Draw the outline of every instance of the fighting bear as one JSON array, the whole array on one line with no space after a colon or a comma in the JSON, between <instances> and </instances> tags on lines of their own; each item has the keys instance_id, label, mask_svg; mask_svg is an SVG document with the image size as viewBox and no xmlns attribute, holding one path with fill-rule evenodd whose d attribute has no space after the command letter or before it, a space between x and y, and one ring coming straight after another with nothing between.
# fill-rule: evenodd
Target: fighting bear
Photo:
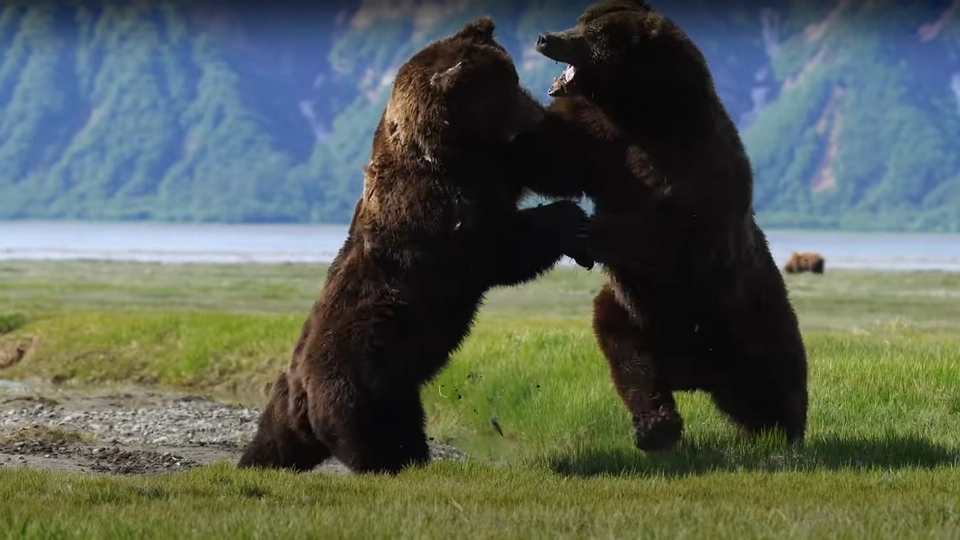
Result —
<instances>
[{"instance_id":1,"label":"fighting bear","mask_svg":"<svg viewBox=\"0 0 960 540\"><path fill-rule=\"evenodd\" d=\"M808 405L806 351L785 284L754 215L752 169L735 125L717 95L708 66L700 50L676 24L640 0L611 0L590 5L571 30L539 35L536 48L543 55L567 66L548 92L553 97L543 122L517 139L512 160L517 170L524 170L534 190L546 196L588 196L596 204L588 238L591 255L610 278L595 299L593 324L598 343L608 362L614 385L632 417L636 446L644 451L670 450L682 439L684 424L673 397L675 391L706 391L725 414L749 432L780 431L792 442L803 443Z\"/></svg>"},{"instance_id":2,"label":"fighting bear","mask_svg":"<svg viewBox=\"0 0 960 540\"><path fill-rule=\"evenodd\" d=\"M813 252L793 252L783 270L787 273L798 273L811 272L817 274L824 274L825 259L819 253Z\"/></svg>"},{"instance_id":3,"label":"fighting bear","mask_svg":"<svg viewBox=\"0 0 960 540\"><path fill-rule=\"evenodd\" d=\"M565 253L589 267L593 263L584 259L587 216L574 201L563 201L520 211L517 204L526 192L521 179L505 168L508 144L542 118L543 108L521 85L511 57L495 39L493 20L481 17L452 36L434 42L410 58L397 73L389 101L376 129L362 197L357 203L347 239L330 268L321 294L304 325L287 369L276 380L256 433L240 460L238 466L308 470L334 456L353 471L391 473L430 461L420 389L442 369L469 331L485 293L493 286L508 286L531 280L552 268Z\"/></svg>"}]
</instances>

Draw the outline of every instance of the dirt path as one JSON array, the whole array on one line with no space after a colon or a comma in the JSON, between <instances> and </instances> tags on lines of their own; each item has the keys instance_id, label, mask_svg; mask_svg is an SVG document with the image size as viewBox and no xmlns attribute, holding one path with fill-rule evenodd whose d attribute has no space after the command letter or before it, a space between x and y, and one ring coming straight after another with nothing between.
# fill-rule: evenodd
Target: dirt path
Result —
<instances>
[{"instance_id":1,"label":"dirt path","mask_svg":"<svg viewBox=\"0 0 960 540\"><path fill-rule=\"evenodd\" d=\"M0 379L0 468L23 467L102 474L141 475L179 471L221 461L236 463L244 445L254 434L260 410L221 403L198 397L172 394L142 389L125 389L119 392L96 394L62 391ZM465 455L450 446L432 445L431 449L435 459L465 460ZM316 471L321 473L346 474L347 470L338 461L330 460Z\"/></svg>"}]
</instances>

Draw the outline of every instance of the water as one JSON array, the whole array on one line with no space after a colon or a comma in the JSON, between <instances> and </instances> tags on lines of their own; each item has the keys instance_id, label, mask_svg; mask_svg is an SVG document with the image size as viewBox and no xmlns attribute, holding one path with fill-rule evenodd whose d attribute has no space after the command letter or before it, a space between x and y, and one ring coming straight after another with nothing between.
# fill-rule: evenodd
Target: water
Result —
<instances>
[{"instance_id":1,"label":"water","mask_svg":"<svg viewBox=\"0 0 960 540\"><path fill-rule=\"evenodd\" d=\"M347 226L228 225L203 225L94 223L0 222L0 259L26 259L45 260L90 259L177 263L186 262L234 263L328 262L333 259L346 237Z\"/></svg>"},{"instance_id":2,"label":"water","mask_svg":"<svg viewBox=\"0 0 960 540\"><path fill-rule=\"evenodd\" d=\"M161 224L0 222L0 259L25 259L48 260L86 259L189 263L322 263L331 261L344 242L347 226L262 225L183 225ZM960 235L824 233L767 231L773 255L781 267L793 251L818 251L826 258L828 268L847 268L885 270L939 270L960 271Z\"/></svg>"}]
</instances>

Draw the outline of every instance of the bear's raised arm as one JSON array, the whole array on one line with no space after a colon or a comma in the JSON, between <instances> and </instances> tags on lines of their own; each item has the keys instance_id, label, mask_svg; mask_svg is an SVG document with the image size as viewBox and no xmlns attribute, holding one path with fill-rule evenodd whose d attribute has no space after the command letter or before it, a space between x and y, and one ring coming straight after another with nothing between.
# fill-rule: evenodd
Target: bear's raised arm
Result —
<instances>
[{"instance_id":1,"label":"bear's raised arm","mask_svg":"<svg viewBox=\"0 0 960 540\"><path fill-rule=\"evenodd\" d=\"M480 274L486 277L488 286L514 286L534 279L548 271L565 255L574 259L581 266L592 269L593 261L587 253L587 240L589 217L574 201L559 201L550 204L518 211L499 217L495 224L488 221L480 234L472 234L471 248L476 250ZM491 234L490 227L499 229L498 234Z\"/></svg>"},{"instance_id":2,"label":"bear's raised arm","mask_svg":"<svg viewBox=\"0 0 960 540\"><path fill-rule=\"evenodd\" d=\"M584 131L573 115L573 111L556 105L548 108L542 121L534 128L520 133L509 147L509 166L521 185L539 195L547 197L570 197L579 198L583 196L585 183L589 181L591 152L594 144L588 133Z\"/></svg>"}]
</instances>

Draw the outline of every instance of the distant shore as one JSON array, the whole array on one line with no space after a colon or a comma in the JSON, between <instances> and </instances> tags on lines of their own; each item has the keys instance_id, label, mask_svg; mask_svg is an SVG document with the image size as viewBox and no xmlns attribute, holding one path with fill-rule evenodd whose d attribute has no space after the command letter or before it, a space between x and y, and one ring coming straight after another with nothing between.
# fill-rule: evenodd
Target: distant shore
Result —
<instances>
[{"instance_id":1,"label":"distant shore","mask_svg":"<svg viewBox=\"0 0 960 540\"><path fill-rule=\"evenodd\" d=\"M346 238L347 225L297 225L277 224L235 225L213 224L115 223L0 221L0 260L68 260L85 259L174 263L330 263ZM875 233L766 230L773 254L779 266L795 251L817 251L827 259L827 269L838 268L881 270L927 270L960 271L960 234Z\"/></svg>"}]
</instances>

